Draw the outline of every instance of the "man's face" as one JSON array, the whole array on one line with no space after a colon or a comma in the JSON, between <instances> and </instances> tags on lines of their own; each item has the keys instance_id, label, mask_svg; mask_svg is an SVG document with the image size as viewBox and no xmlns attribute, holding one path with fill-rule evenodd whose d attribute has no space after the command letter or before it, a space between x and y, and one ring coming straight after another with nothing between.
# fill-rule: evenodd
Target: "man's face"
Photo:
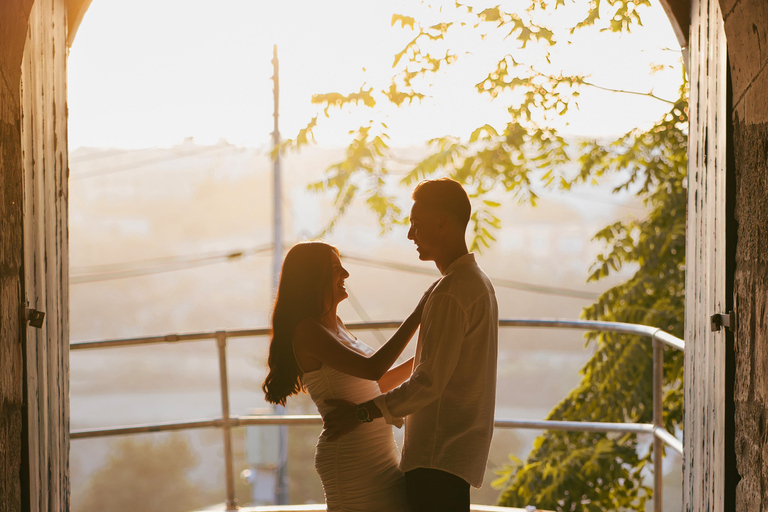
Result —
<instances>
[{"instance_id":1,"label":"man's face","mask_svg":"<svg viewBox=\"0 0 768 512\"><path fill-rule=\"evenodd\" d=\"M430 210L417 200L412 207L410 214L410 228L408 232L408 239L413 240L416 245L420 260L427 261L435 260L441 245L441 228L444 221L436 212Z\"/></svg>"}]
</instances>

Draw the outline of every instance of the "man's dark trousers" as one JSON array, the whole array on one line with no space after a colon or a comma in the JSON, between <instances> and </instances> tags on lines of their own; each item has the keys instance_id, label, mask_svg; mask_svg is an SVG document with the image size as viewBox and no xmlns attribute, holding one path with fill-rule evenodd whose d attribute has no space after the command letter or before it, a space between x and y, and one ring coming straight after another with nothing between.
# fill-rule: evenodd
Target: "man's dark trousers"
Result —
<instances>
[{"instance_id":1,"label":"man's dark trousers","mask_svg":"<svg viewBox=\"0 0 768 512\"><path fill-rule=\"evenodd\" d=\"M418 468L405 473L405 480L407 499L412 512L470 512L469 483L457 476L440 470L428 468Z\"/></svg>"}]
</instances>

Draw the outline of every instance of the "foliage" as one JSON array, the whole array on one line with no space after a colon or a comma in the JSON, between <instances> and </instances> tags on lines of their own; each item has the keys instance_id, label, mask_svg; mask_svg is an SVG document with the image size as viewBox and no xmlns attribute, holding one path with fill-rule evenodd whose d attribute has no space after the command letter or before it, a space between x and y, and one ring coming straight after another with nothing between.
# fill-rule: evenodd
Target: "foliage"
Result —
<instances>
[{"instance_id":1,"label":"foliage","mask_svg":"<svg viewBox=\"0 0 768 512\"><path fill-rule=\"evenodd\" d=\"M528 0L514 3L516 11L508 11L500 5L479 7L459 2L432 12L429 23L407 15L394 14L391 23L416 34L395 57L391 82L382 88L370 87L348 95L332 95L333 104L317 95L327 117L331 109L362 103L371 106L388 101L398 106L425 98L438 73L464 57L449 40L472 41L506 52L476 85L476 91L501 105L508 114L505 126L476 126L467 140L448 135L430 141L430 153L397 180L406 187L426 178L445 174L463 183L473 201L471 251L489 247L500 224L490 193L501 190L518 201L535 204L539 187L567 190L576 185L593 183L609 176L621 180L615 191L629 191L644 201L650 212L646 218L612 223L595 236L605 247L590 271L589 281L600 280L627 267L636 271L627 281L606 291L595 304L585 309L583 318L654 325L682 338L684 284L687 130L687 84L683 83L677 101L663 100L651 92L617 91L643 95L669 103L670 111L649 130L633 130L614 141L585 140L577 150L578 171L573 172L574 146L559 133L556 121L575 107L584 87L605 88L589 82L586 75L564 74L551 65L551 48L562 41L561 36L591 27L610 32L624 32L641 23L640 9L650 5L648 0L594 0L586 4L581 17L564 31L547 28L552 14L567 7L565 0ZM501 505L561 510L642 510L651 492L644 484L651 455L634 435L548 432L538 438L528 460L508 465L495 484L504 489L499 500ZM651 347L648 340L619 335L591 333L587 340L596 344L596 352L583 369L583 381L550 414L548 419L621 422L651 422ZM311 186L317 191L335 191L338 216L361 194L378 215L384 229L404 220L386 185L394 181L393 164L397 159L387 144L387 126L373 121L355 131L345 159L329 168L323 180ZM668 351L665 356L665 420L668 431L682 426L682 356ZM311 140L317 117L294 139L283 147L296 149Z\"/></svg>"},{"instance_id":2,"label":"foliage","mask_svg":"<svg viewBox=\"0 0 768 512\"><path fill-rule=\"evenodd\" d=\"M629 265L637 269L630 279L604 292L596 303L584 310L583 317L592 320L628 322L655 326L683 338L686 199L687 98L683 86L680 98L666 116L648 131L635 131L606 146L593 142L585 143L580 161L583 177L624 171L626 178L616 190L637 186L637 196L642 198L651 211L645 219L618 222L603 229L594 237L604 242L605 248L591 269L590 280L599 280ZM547 510L642 510L652 491L642 484L652 453L639 457L637 436L547 431L536 440L533 450L525 463L508 465L494 484L504 489L499 502L507 506L524 506L531 504ZM651 423L652 419L652 348L648 339L624 335L591 333L587 339L597 343L597 350L582 370L582 382L549 414L548 419L563 420ZM665 426L669 431L682 427L683 379L683 354L669 349L665 354L664 380Z\"/></svg>"},{"instance_id":3,"label":"foliage","mask_svg":"<svg viewBox=\"0 0 768 512\"><path fill-rule=\"evenodd\" d=\"M348 94L335 92L315 95L312 100L322 109L295 137L284 142L281 150L297 150L312 142L321 116L330 117L332 111L354 107L373 109L380 104L404 105L427 98L433 80L439 80L441 71L465 58L470 53L453 49L459 44L501 56L493 69L475 85L477 92L499 103L508 113L508 120L502 128L486 124L476 127L467 141L448 135L430 141L431 153L401 176L392 169L398 159L386 142L389 138L387 125L374 120L349 132L353 136L344 159L328 168L325 177L309 188L335 193L336 214L327 229L331 229L353 200L361 196L378 216L383 230L405 221L404 213L386 191L388 184L399 178L399 184L406 186L436 174L445 174L463 183L472 198L478 198L471 226L473 251L489 246L500 223L494 211L498 204L480 200L493 190L502 189L521 202L536 203L535 185L568 189L575 181L562 170L571 159L566 150L568 144L555 128L555 121L576 106L582 87L598 87L588 82L585 75L571 75L555 72L550 59L550 50L559 40L555 32L544 25L553 11L565 7L565 0L557 0L552 4L539 0L514 3L516 11L505 10L501 5L477 8L468 3L446 2L431 13L430 21L421 22L412 16L393 14L391 24L415 34L395 56L391 81L381 87L363 86ZM602 30L617 32L627 31L640 21L639 7L650 5L648 0L608 0L589 3L567 33L597 25L600 10L609 21Z\"/></svg>"},{"instance_id":4,"label":"foliage","mask_svg":"<svg viewBox=\"0 0 768 512\"><path fill-rule=\"evenodd\" d=\"M196 509L202 505L200 492L195 484L187 479L187 473L196 466L196 457L183 437L175 435L162 442L154 442L150 440L130 437L118 441L114 446L105 465L91 477L87 485L79 512L127 512L140 510L144 512L183 512Z\"/></svg>"}]
</instances>

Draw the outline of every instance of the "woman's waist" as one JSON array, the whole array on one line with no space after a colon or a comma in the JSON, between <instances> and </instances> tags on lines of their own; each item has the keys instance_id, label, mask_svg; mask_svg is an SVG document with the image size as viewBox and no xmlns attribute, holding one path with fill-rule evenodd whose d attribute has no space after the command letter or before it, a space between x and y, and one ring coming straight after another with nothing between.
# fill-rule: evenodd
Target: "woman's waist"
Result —
<instances>
[{"instance_id":1,"label":"woman's waist","mask_svg":"<svg viewBox=\"0 0 768 512\"><path fill-rule=\"evenodd\" d=\"M361 441L365 444L374 445L378 443L385 445L394 444L394 438L392 426L386 423L383 418L377 418L371 422L358 424L355 429L343 435L336 440L329 441L325 434L325 428L318 439L318 447L323 446L337 446L356 445Z\"/></svg>"},{"instance_id":2,"label":"woman's waist","mask_svg":"<svg viewBox=\"0 0 768 512\"><path fill-rule=\"evenodd\" d=\"M371 400L380 394L379 386L374 382L368 381L367 385L352 388L344 386L337 386L332 383L326 383L323 385L307 385L307 390L313 400L322 414L335 408L335 406L326 404L326 400L344 400L355 404L359 404Z\"/></svg>"}]
</instances>

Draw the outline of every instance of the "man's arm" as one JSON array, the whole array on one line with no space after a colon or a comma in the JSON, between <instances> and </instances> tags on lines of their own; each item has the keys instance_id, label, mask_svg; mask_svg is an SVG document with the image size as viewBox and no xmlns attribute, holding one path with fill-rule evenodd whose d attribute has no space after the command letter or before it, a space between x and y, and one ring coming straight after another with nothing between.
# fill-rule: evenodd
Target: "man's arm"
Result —
<instances>
[{"instance_id":1,"label":"man's arm","mask_svg":"<svg viewBox=\"0 0 768 512\"><path fill-rule=\"evenodd\" d=\"M461 356L467 319L464 311L454 296L444 293L432 296L422 319L422 331L420 361L416 362L413 373L409 379L398 387L374 399L375 404L387 421L399 426L402 422L402 418L433 402L441 396L452 376Z\"/></svg>"},{"instance_id":2,"label":"man's arm","mask_svg":"<svg viewBox=\"0 0 768 512\"><path fill-rule=\"evenodd\" d=\"M339 399L329 399L324 402L329 405L335 406L335 409L325 415L324 422L324 435L329 441L333 441L346 434L354 430L363 423L382 417L382 413L372 400L361 404L355 404L347 400Z\"/></svg>"},{"instance_id":3,"label":"man's arm","mask_svg":"<svg viewBox=\"0 0 768 512\"><path fill-rule=\"evenodd\" d=\"M429 404L441 396L459 360L463 346L464 333L466 322L465 313L453 296L443 293L438 293L433 295L425 308L421 326L422 332L420 362L414 362L415 367L413 373L409 379L396 388L362 404L357 405L345 400L327 400L326 404L335 405L336 409L327 414L324 421L325 434L332 441L353 430L363 422L358 415L358 406L363 405L372 419L384 416L386 422L401 427L402 418Z\"/></svg>"}]
</instances>

